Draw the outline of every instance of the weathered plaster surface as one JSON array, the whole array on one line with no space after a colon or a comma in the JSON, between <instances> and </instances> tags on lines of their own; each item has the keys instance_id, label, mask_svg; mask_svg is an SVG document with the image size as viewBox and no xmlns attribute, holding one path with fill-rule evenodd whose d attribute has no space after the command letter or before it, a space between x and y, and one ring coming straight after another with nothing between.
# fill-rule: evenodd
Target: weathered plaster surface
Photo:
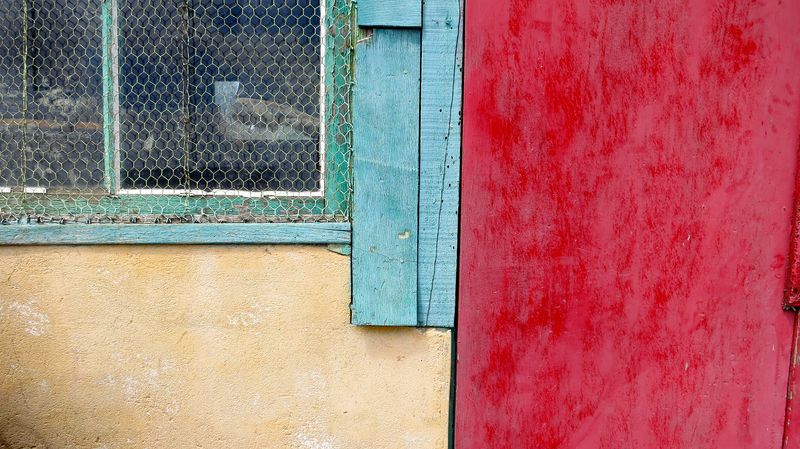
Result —
<instances>
[{"instance_id":1,"label":"weathered plaster surface","mask_svg":"<svg viewBox=\"0 0 800 449\"><path fill-rule=\"evenodd\" d=\"M320 247L293 246L149 247L118 246L114 247L0 247L0 405L0 448L292 448L307 449L446 448L447 440L450 334L439 330L359 328L349 325L349 259Z\"/></svg>"}]
</instances>

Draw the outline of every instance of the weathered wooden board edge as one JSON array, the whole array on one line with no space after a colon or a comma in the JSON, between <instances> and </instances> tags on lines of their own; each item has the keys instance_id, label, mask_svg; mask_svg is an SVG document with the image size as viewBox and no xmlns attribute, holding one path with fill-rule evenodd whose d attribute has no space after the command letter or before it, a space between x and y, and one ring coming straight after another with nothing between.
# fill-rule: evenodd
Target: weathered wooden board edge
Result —
<instances>
[{"instance_id":1,"label":"weathered wooden board edge","mask_svg":"<svg viewBox=\"0 0 800 449\"><path fill-rule=\"evenodd\" d=\"M385 27L418 28L422 27L422 0L359 0L358 5L358 15L357 22L359 26L368 27Z\"/></svg>"},{"instance_id":2,"label":"weathered wooden board edge","mask_svg":"<svg viewBox=\"0 0 800 449\"><path fill-rule=\"evenodd\" d=\"M418 326L441 327L453 327L455 318L458 239L461 141L461 115L463 44L462 0L426 0L423 14L422 51L420 168L420 211L418 293Z\"/></svg>"},{"instance_id":3,"label":"weathered wooden board edge","mask_svg":"<svg viewBox=\"0 0 800 449\"><path fill-rule=\"evenodd\" d=\"M346 223L253 223L251 224L94 224L90 225L74 224L63 225L53 224L7 225L0 226L0 245L148 245L253 244L349 244L351 239L350 224Z\"/></svg>"},{"instance_id":4,"label":"weathered wooden board edge","mask_svg":"<svg viewBox=\"0 0 800 449\"><path fill-rule=\"evenodd\" d=\"M356 48L353 126L354 136L354 178L351 323L358 325L395 326L417 326L417 272L419 144L419 112L421 32L417 30L397 29L375 29L368 38L360 40Z\"/></svg>"}]
</instances>

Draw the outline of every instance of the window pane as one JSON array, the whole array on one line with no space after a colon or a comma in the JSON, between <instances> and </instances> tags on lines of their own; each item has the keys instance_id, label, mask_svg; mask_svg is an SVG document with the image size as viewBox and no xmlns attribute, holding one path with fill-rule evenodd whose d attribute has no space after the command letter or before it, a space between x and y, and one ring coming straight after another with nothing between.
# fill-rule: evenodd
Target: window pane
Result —
<instances>
[{"instance_id":1,"label":"window pane","mask_svg":"<svg viewBox=\"0 0 800 449\"><path fill-rule=\"evenodd\" d=\"M352 0L0 0L0 150L0 220L77 223L280 222L343 221L349 218L351 191L350 165L352 140L349 104L352 92Z\"/></svg>"},{"instance_id":2,"label":"window pane","mask_svg":"<svg viewBox=\"0 0 800 449\"><path fill-rule=\"evenodd\" d=\"M124 0L121 10L123 43L122 92L123 188L188 188L209 191L216 189L258 191L317 191L320 186L320 0L232 0L159 2L140 0Z\"/></svg>"},{"instance_id":3,"label":"window pane","mask_svg":"<svg viewBox=\"0 0 800 449\"><path fill-rule=\"evenodd\" d=\"M21 186L21 163L22 159L20 151L22 136L22 130L21 123L23 118L22 109L23 105L22 96L23 27L22 10L18 2L2 1L0 5L0 26L4 31L4 37L0 43L0 162L0 187Z\"/></svg>"},{"instance_id":4,"label":"window pane","mask_svg":"<svg viewBox=\"0 0 800 449\"><path fill-rule=\"evenodd\" d=\"M183 22L182 0L119 0L120 66L120 131L122 188L186 188L185 155L189 143L186 139L184 89L186 51Z\"/></svg>"},{"instance_id":5,"label":"window pane","mask_svg":"<svg viewBox=\"0 0 800 449\"><path fill-rule=\"evenodd\" d=\"M3 2L2 13L3 26L10 31L0 44L3 102L2 106L4 154L14 161L3 167L3 184L20 185L24 176L26 186L53 188L76 188L101 187L103 179L102 83L101 34L101 0L75 2L64 0L29 0L14 2ZM23 94L22 72L24 67L27 74L27 95ZM22 7L27 3L28 18L23 18ZM27 97L27 110L23 110L23 96ZM23 57L24 42L27 46L27 54ZM27 127L22 127L22 119L26 119Z\"/></svg>"}]
</instances>

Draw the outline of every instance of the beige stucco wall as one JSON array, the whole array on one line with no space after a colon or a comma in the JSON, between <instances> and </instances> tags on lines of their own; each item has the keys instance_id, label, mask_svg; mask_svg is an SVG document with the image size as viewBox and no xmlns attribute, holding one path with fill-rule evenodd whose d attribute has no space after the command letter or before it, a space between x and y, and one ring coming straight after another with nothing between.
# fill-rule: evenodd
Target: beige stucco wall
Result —
<instances>
[{"instance_id":1,"label":"beige stucco wall","mask_svg":"<svg viewBox=\"0 0 800 449\"><path fill-rule=\"evenodd\" d=\"M106 247L1 247L0 257L0 448L294 448L313 449L446 448L451 345L449 332L437 330L361 328L349 325L349 259L320 247L276 246L164 247L110 246Z\"/></svg>"}]
</instances>

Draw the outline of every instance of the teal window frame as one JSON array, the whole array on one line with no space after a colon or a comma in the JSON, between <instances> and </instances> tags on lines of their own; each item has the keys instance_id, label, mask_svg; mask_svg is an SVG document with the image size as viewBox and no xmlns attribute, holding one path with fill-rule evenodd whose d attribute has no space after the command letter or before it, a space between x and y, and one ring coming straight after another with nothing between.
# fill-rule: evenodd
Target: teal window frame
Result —
<instances>
[{"instance_id":1,"label":"teal window frame","mask_svg":"<svg viewBox=\"0 0 800 449\"><path fill-rule=\"evenodd\" d=\"M219 244L324 244L349 246L350 242L351 227L350 223L275 223L181 224L94 224L90 225L72 224L68 225L54 224L17 224L0 226L0 244L33 246L50 245L196 245Z\"/></svg>"},{"instance_id":2,"label":"teal window frame","mask_svg":"<svg viewBox=\"0 0 800 449\"><path fill-rule=\"evenodd\" d=\"M171 194L120 194L118 137L114 118L118 102L119 89L118 70L118 0L104 0L101 7L102 23L103 83L104 189L93 192L82 191L79 198L66 194L47 192L47 206L34 204L30 209L31 214L44 214L65 216L89 214L98 207L107 215L135 214L137 210L159 210L161 215L168 216L205 215L234 216L239 214L245 202L250 213L257 216L268 216L278 221L296 216L349 217L351 208L349 195L352 173L347 168L350 155L350 142L332 137L352 133L351 124L332 112L340 109L342 99L350 97L349 93L342 93L351 89L352 56L353 42L328 37L324 39L323 62L325 69L323 80L326 119L324 134L330 137L323 140L325 147L324 188L320 195L306 194L299 196L278 195L258 198L231 195L225 196ZM351 0L322 0L325 10L323 31L330 34L330 30L351 29L354 25L353 4ZM49 232L25 230L23 239L11 226L32 224L27 222L0 225L0 244L12 244L35 239L37 235L52 237ZM103 231L105 224L94 224L91 231L112 238L113 234ZM260 227L267 232L280 227L267 225L276 223L251 223L252 227ZM314 229L314 224L304 223L299 229ZM137 225L141 234L151 232L143 225ZM106 243L114 243L113 238Z\"/></svg>"}]
</instances>

